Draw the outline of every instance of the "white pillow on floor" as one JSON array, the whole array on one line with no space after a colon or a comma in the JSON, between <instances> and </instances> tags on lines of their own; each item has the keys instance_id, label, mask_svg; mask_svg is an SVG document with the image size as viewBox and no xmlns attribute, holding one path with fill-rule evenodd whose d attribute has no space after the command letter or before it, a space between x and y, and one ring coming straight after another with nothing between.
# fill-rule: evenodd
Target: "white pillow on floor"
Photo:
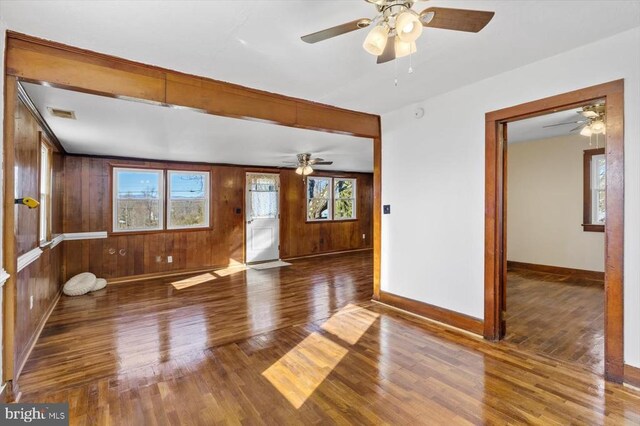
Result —
<instances>
[{"instance_id":1,"label":"white pillow on floor","mask_svg":"<svg viewBox=\"0 0 640 426\"><path fill-rule=\"evenodd\" d=\"M95 291L103 289L107 286L107 280L102 278L97 278L96 281L94 288L90 291Z\"/></svg>"},{"instance_id":2,"label":"white pillow on floor","mask_svg":"<svg viewBox=\"0 0 640 426\"><path fill-rule=\"evenodd\" d=\"M93 290L96 284L96 277L93 273L85 272L77 275L68 280L65 284L63 288L63 294L71 296L77 296L85 294Z\"/></svg>"}]
</instances>

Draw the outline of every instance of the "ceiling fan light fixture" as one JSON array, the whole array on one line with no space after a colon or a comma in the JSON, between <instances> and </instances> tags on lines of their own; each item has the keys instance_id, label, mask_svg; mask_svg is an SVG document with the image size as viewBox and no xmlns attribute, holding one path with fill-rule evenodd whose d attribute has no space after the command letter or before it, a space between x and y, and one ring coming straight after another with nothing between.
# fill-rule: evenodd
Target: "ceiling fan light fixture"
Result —
<instances>
[{"instance_id":1,"label":"ceiling fan light fixture","mask_svg":"<svg viewBox=\"0 0 640 426\"><path fill-rule=\"evenodd\" d=\"M297 173L295 174L302 175L303 173L303 168L305 167L301 166L298 166L295 171Z\"/></svg>"},{"instance_id":2,"label":"ceiling fan light fixture","mask_svg":"<svg viewBox=\"0 0 640 426\"><path fill-rule=\"evenodd\" d=\"M580 135L587 137L589 137L592 135L592 131L590 127L591 126L584 126L580 132Z\"/></svg>"},{"instance_id":3,"label":"ceiling fan light fixture","mask_svg":"<svg viewBox=\"0 0 640 426\"><path fill-rule=\"evenodd\" d=\"M397 36L394 40L395 46L395 50L396 58L404 57L410 54L416 53L417 50L416 43L414 42L409 43L401 41Z\"/></svg>"},{"instance_id":4,"label":"ceiling fan light fixture","mask_svg":"<svg viewBox=\"0 0 640 426\"><path fill-rule=\"evenodd\" d=\"M605 129L605 125L603 121L601 120L596 120L589 126L592 133L595 134L600 134L604 133Z\"/></svg>"},{"instance_id":5,"label":"ceiling fan light fixture","mask_svg":"<svg viewBox=\"0 0 640 426\"><path fill-rule=\"evenodd\" d=\"M314 171L312 167L309 165L307 165L302 168L302 175L305 176L310 175Z\"/></svg>"},{"instance_id":6,"label":"ceiling fan light fixture","mask_svg":"<svg viewBox=\"0 0 640 426\"><path fill-rule=\"evenodd\" d=\"M395 26L398 38L405 43L411 43L416 41L422 33L423 27L417 15L410 12L406 11L398 15L395 21Z\"/></svg>"},{"instance_id":7,"label":"ceiling fan light fixture","mask_svg":"<svg viewBox=\"0 0 640 426\"><path fill-rule=\"evenodd\" d=\"M382 54L385 48L387 41L389 32L389 28L385 25L378 25L373 28L369 33L366 38L363 44L363 48L369 53L375 56L378 56Z\"/></svg>"}]
</instances>

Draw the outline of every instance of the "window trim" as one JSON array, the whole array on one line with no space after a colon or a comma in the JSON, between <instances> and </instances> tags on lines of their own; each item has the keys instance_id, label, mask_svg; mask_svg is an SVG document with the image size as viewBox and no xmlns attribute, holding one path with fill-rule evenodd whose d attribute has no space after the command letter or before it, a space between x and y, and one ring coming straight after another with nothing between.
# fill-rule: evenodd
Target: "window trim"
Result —
<instances>
[{"instance_id":1,"label":"window trim","mask_svg":"<svg viewBox=\"0 0 640 426\"><path fill-rule=\"evenodd\" d=\"M334 208L332 209L333 221L337 221L341 222L358 219L357 199L358 193L358 185L357 178L343 177L333 177L333 183L332 187L333 191L332 194L333 204L332 202ZM344 198L348 200L353 200L353 216L348 218L335 218L335 203L336 199L335 197L336 181L353 181L353 198Z\"/></svg>"},{"instance_id":2,"label":"window trim","mask_svg":"<svg viewBox=\"0 0 640 426\"><path fill-rule=\"evenodd\" d=\"M165 230L196 230L209 229L211 221L211 212L210 208L211 204L211 175L210 171L196 170L186 170L166 169L166 190L165 203L166 207L165 211L166 219L165 224L166 222ZM205 202L205 223L201 225L183 226L173 226L170 222L170 215L172 198L171 197L171 174L201 174L205 175L205 196L203 197Z\"/></svg>"},{"instance_id":3,"label":"window trim","mask_svg":"<svg viewBox=\"0 0 640 426\"><path fill-rule=\"evenodd\" d=\"M111 208L112 221L111 219L112 233L115 234L150 233L165 231L166 199L165 195L166 177L166 170L162 168L146 167L131 167L124 165L112 166L111 182L112 190L111 199L112 203ZM157 228L141 228L122 230L118 229L116 224L117 216L116 212L117 204L118 172L121 170L140 172L155 172L159 174L158 196L159 204L159 221Z\"/></svg>"},{"instance_id":4,"label":"window trim","mask_svg":"<svg viewBox=\"0 0 640 426\"><path fill-rule=\"evenodd\" d=\"M592 168L592 160L594 156L601 155L606 155L604 148L599 148L595 149L584 150L583 171L583 221L582 226L584 232L605 232L605 224L595 224L591 223L592 215L592 199L591 182L592 178L591 174Z\"/></svg>"},{"instance_id":5,"label":"window trim","mask_svg":"<svg viewBox=\"0 0 640 426\"><path fill-rule=\"evenodd\" d=\"M38 201L40 202L38 218L38 243L39 247L45 247L52 241L52 211L53 189L53 155L54 147L43 132L39 132L38 161ZM48 190L47 199L42 207L42 183L42 154L43 146L47 151L48 177L47 182ZM46 228L44 232L44 238L42 238L42 219L43 211L46 216Z\"/></svg>"}]
</instances>

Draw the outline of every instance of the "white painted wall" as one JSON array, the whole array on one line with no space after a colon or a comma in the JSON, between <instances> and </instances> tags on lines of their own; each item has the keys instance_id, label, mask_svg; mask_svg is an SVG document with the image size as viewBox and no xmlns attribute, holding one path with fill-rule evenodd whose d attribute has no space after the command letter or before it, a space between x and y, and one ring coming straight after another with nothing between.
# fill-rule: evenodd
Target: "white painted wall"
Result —
<instances>
[{"instance_id":1,"label":"white painted wall","mask_svg":"<svg viewBox=\"0 0 640 426\"><path fill-rule=\"evenodd\" d=\"M635 28L606 39L554 56L394 111L383 116L383 150L382 154L383 204L391 204L391 215L382 215L382 290L456 311L483 319L484 197L484 120L486 112L622 78L625 82L625 362L640 367L640 44L640 28ZM427 111L422 119L415 119L413 113L418 105Z\"/></svg>"},{"instance_id":2,"label":"white painted wall","mask_svg":"<svg viewBox=\"0 0 640 426\"><path fill-rule=\"evenodd\" d=\"M594 271L604 271L604 232L583 232L583 151L591 148L590 139L576 134L508 144L507 223L507 259L513 261Z\"/></svg>"}]
</instances>

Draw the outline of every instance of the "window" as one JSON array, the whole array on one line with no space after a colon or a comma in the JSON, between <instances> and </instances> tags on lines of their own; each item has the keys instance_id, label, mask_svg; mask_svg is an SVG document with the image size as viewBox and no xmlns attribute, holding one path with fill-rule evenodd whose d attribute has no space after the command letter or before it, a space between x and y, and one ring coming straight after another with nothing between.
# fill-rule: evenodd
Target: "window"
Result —
<instances>
[{"instance_id":1,"label":"window","mask_svg":"<svg viewBox=\"0 0 640 426\"><path fill-rule=\"evenodd\" d=\"M350 179L336 178L334 181L334 220L356 219L356 179Z\"/></svg>"},{"instance_id":2,"label":"window","mask_svg":"<svg viewBox=\"0 0 640 426\"><path fill-rule=\"evenodd\" d=\"M606 218L606 159L604 149L593 149L584 151L584 198L583 227L584 231L603 232Z\"/></svg>"},{"instance_id":3,"label":"window","mask_svg":"<svg viewBox=\"0 0 640 426\"><path fill-rule=\"evenodd\" d=\"M163 230L163 206L164 174L162 170L143 169L113 168L114 187L113 196L113 232L120 232L156 230Z\"/></svg>"},{"instance_id":4,"label":"window","mask_svg":"<svg viewBox=\"0 0 640 426\"><path fill-rule=\"evenodd\" d=\"M251 211L249 213L249 219L264 218L278 218L278 203L279 193L278 184L279 180L278 175L268 174L257 174L251 173L247 175Z\"/></svg>"},{"instance_id":5,"label":"window","mask_svg":"<svg viewBox=\"0 0 640 426\"><path fill-rule=\"evenodd\" d=\"M51 240L51 203L52 181L52 169L51 165L52 159L52 150L43 137L41 135L40 154L40 195L39 200L40 204L39 209L39 244L42 245Z\"/></svg>"},{"instance_id":6,"label":"window","mask_svg":"<svg viewBox=\"0 0 640 426\"><path fill-rule=\"evenodd\" d=\"M209 227L209 172L175 171L168 171L168 220L167 229L173 229Z\"/></svg>"},{"instance_id":7,"label":"window","mask_svg":"<svg viewBox=\"0 0 640 426\"><path fill-rule=\"evenodd\" d=\"M307 177L307 221L342 220L356 219L356 193L357 179L348 178Z\"/></svg>"},{"instance_id":8,"label":"window","mask_svg":"<svg viewBox=\"0 0 640 426\"><path fill-rule=\"evenodd\" d=\"M331 211L332 179L323 177L307 177L307 220L312 221L331 220Z\"/></svg>"}]
</instances>

